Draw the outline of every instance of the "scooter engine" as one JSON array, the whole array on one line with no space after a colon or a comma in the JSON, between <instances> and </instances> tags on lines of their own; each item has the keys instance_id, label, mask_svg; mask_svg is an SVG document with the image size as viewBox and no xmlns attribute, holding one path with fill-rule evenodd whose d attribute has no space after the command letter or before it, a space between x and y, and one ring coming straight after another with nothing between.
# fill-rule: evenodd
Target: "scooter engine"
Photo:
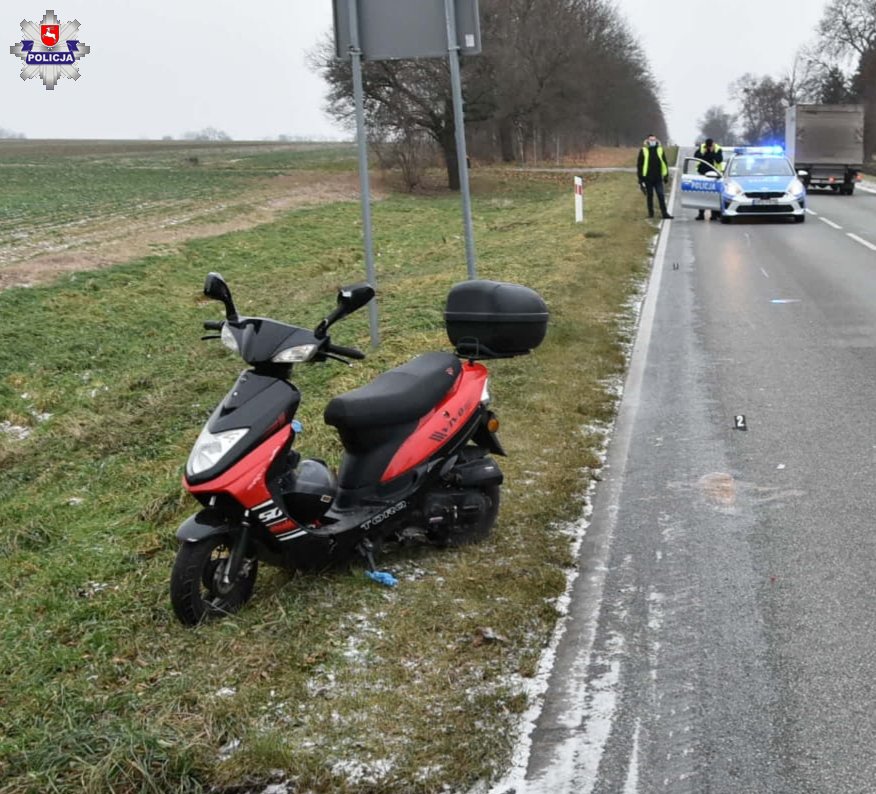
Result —
<instances>
[{"instance_id":1,"label":"scooter engine","mask_svg":"<svg viewBox=\"0 0 876 794\"><path fill-rule=\"evenodd\" d=\"M476 523L486 513L490 506L488 498L481 490L469 489L447 490L430 493L425 500L424 511L426 527L429 535L437 537Z\"/></svg>"}]
</instances>

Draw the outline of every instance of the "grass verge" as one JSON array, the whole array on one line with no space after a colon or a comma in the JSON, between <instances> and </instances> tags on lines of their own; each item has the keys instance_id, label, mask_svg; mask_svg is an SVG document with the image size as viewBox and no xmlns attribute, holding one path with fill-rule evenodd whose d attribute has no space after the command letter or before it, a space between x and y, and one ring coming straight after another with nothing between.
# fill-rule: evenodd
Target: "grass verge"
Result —
<instances>
[{"instance_id":1,"label":"grass verge","mask_svg":"<svg viewBox=\"0 0 876 794\"><path fill-rule=\"evenodd\" d=\"M191 631L176 625L166 593L178 522L196 507L179 486L183 463L200 426L237 374L239 364L223 348L198 342L202 320L219 317L219 307L199 295L205 272L219 269L230 283L241 311L313 325L331 305L337 285L362 278L359 214L355 203L301 210L257 229L189 243L179 253L69 277L52 288L14 289L0 295L5 330L0 363L0 792L187 792L236 789L282 778L307 791L408 792L459 791L502 770L525 702L520 683L532 674L557 617L555 605L573 561L561 523L578 515L589 472L598 468L598 439L586 428L611 419L615 407L607 383L624 371L627 303L644 274L652 227L641 220L640 197L625 175L588 178L587 224L575 227L567 178L483 171L472 183L480 276L529 284L544 295L552 312L548 338L533 357L492 363L491 387L508 455L501 516L491 541L458 551L404 548L382 559L401 581L394 591L369 583L360 569L306 576L262 569L252 604L236 617ZM465 275L458 196L394 196L373 207L383 345L360 366L299 368L295 380L303 392L301 452L339 461L340 446L320 418L326 400L425 350L446 348L441 312L447 289ZM336 342L367 345L367 312L336 328ZM482 642L486 627L500 639Z\"/></svg>"}]
</instances>

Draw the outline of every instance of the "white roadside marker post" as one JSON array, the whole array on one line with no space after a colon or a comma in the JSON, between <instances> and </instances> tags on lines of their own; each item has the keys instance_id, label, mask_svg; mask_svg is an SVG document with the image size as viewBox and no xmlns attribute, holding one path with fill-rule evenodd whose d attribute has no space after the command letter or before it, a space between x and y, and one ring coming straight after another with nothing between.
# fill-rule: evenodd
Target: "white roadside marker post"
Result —
<instances>
[{"instance_id":1,"label":"white roadside marker post","mask_svg":"<svg viewBox=\"0 0 876 794\"><path fill-rule=\"evenodd\" d=\"M583 188L583 178L576 176L574 179L575 205L575 219L576 223L581 223L584 219Z\"/></svg>"}]
</instances>

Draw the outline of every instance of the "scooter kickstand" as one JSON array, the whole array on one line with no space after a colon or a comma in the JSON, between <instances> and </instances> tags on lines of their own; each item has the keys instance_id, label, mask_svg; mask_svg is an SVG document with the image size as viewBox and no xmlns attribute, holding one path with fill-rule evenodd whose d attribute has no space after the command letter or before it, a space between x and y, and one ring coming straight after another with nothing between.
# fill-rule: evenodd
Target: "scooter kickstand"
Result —
<instances>
[{"instance_id":1,"label":"scooter kickstand","mask_svg":"<svg viewBox=\"0 0 876 794\"><path fill-rule=\"evenodd\" d=\"M373 544L370 540L365 539L356 547L360 554L366 559L368 567L366 574L371 580L387 587L395 587L398 583L396 578L389 572L376 570L376 566L374 558L374 548Z\"/></svg>"},{"instance_id":2,"label":"scooter kickstand","mask_svg":"<svg viewBox=\"0 0 876 794\"><path fill-rule=\"evenodd\" d=\"M374 557L374 547L372 542L368 539L364 539L356 548L359 553L365 558L368 567L368 571L372 572L376 572L376 565Z\"/></svg>"}]
</instances>

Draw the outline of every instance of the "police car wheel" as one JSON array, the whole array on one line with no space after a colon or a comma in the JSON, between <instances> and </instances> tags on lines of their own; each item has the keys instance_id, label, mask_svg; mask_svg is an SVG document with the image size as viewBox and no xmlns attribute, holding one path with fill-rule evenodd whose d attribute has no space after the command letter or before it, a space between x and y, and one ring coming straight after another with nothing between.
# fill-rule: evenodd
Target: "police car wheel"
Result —
<instances>
[{"instance_id":1,"label":"police car wheel","mask_svg":"<svg viewBox=\"0 0 876 794\"><path fill-rule=\"evenodd\" d=\"M720 222L725 225L730 223L731 220L732 219L725 214L720 215Z\"/></svg>"}]
</instances>

